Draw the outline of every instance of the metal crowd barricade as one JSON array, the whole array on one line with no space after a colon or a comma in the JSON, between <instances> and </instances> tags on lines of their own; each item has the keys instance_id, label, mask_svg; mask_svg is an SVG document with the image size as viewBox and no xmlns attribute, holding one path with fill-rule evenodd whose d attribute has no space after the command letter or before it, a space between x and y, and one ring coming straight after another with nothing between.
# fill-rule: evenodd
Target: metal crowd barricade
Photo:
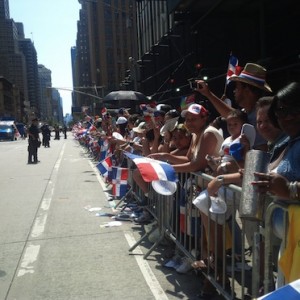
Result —
<instances>
[{"instance_id":1,"label":"metal crowd barricade","mask_svg":"<svg viewBox=\"0 0 300 300\"><path fill-rule=\"evenodd\" d=\"M154 232L155 230L159 229L160 236L156 243L142 256L146 259L151 253L160 243L164 239L165 235L164 233L165 231L162 225L165 207L165 205L169 202L165 200L170 197L160 195L154 192L151 185L149 183L149 190L148 201L147 205L142 207L146 210L153 216L155 221L156 221L157 225L152 227L152 229L144 234L135 244L130 247L129 251L132 251ZM128 180L129 189L125 196L117 203L116 207L117 207L126 200L128 201L126 203L130 203L132 201L142 202L144 195L143 191L139 187L133 179L132 174L136 167L131 159L127 158L127 163L129 171ZM125 203L124 208L125 208L126 204Z\"/></svg>"},{"instance_id":2,"label":"metal crowd barricade","mask_svg":"<svg viewBox=\"0 0 300 300\"><path fill-rule=\"evenodd\" d=\"M271 291L274 287L274 273L273 275L274 270L273 266L274 262L274 258L277 262L278 257L273 256L274 251L273 242L274 241L273 236L273 231L274 225L272 219L273 214L275 210L279 208L283 210L283 238L281 247L281 251L286 248L286 246L289 226L288 217L288 211L289 205L300 205L298 201L283 201L279 202L274 200L268 207L266 211L265 220L265 229L264 233L265 241L264 266L264 292L265 294ZM278 288L285 284L283 277L280 271L278 267L277 274L277 280L282 276L283 282L280 282L277 288Z\"/></svg>"},{"instance_id":3,"label":"metal crowd barricade","mask_svg":"<svg viewBox=\"0 0 300 300\"><path fill-rule=\"evenodd\" d=\"M168 216L169 204L172 203L172 196L165 196L157 194L152 188L149 184L149 199L148 204L145 208L154 218L157 224L157 225L153 227L150 231L146 232L134 245L129 248L129 251L132 251L139 245L147 238L156 230L160 231L159 232L159 236L157 240L148 251L144 254L143 258L146 259L151 253L162 241L166 236L167 229L165 226L165 216ZM134 188L132 192L136 198L138 198ZM138 187L135 188L138 190Z\"/></svg>"},{"instance_id":4,"label":"metal crowd barricade","mask_svg":"<svg viewBox=\"0 0 300 300\"><path fill-rule=\"evenodd\" d=\"M192 261L211 257L213 252L213 261L207 265L207 268L200 270L203 274L227 300L236 298L245 299L247 289L253 295L257 294L258 283L254 283L252 288L246 285L246 281L249 277L251 272L252 280L259 281L259 260L249 261L245 261L245 249L249 247L246 237L245 229L247 226L247 221L239 218L238 209L242 188L234 185L229 185L225 187L225 201L227 201L227 192L231 194L230 198L232 204L227 208L231 210L231 217L222 225L215 226L215 223L211 219L210 211L207 211L208 219L207 230L205 230L199 211L192 202L195 197L205 188L212 177L204 173L184 173L178 174L179 181L177 190L175 194L171 196L163 196L158 194L153 190L151 185L149 185L149 202L146 208L153 216L157 223L157 227L144 234L128 251L132 251L139 245L155 230L159 229L159 237L149 250L144 255L145 260L165 237L175 243L177 249ZM131 178L129 194L136 199L143 197L143 193ZM236 257L240 257L240 262L241 267L237 270ZM128 158L128 164L131 171L134 165ZM251 266L252 270L246 270L245 266ZM223 249L222 254L219 253L218 249ZM212 235L218 238L212 240ZM212 250L212 242L215 244Z\"/></svg>"},{"instance_id":5,"label":"metal crowd barricade","mask_svg":"<svg viewBox=\"0 0 300 300\"><path fill-rule=\"evenodd\" d=\"M211 228L213 228L215 236L218 236L217 229L209 217L207 233L204 229L199 212L192 203L194 199L213 177L200 172L197 173L178 173L179 182L177 192L171 196L163 196L156 193L149 184L149 202L146 208L153 216L158 225L142 236L128 251L132 251L155 231L159 229L159 238L147 252L144 256L145 260L164 238L169 238L184 255L194 261L207 257L209 252L211 240ZM240 218L238 212L239 202L243 188L233 185L229 185L225 188L232 193L231 217L221 229L221 242L217 239L213 250L215 254L214 261L200 272L209 280L226 299L245 299L246 282L245 255L245 250L248 245L246 237L247 220ZM288 205L293 204L300 205L298 201L275 202L268 205L263 220L253 238L253 254L251 264L251 275L252 287L250 287L252 296L257 298L260 281L261 253L261 241L264 240L264 274L263 279L265 295L274 288L274 270L273 265L277 263L277 257L274 259L272 214L277 207L284 211L284 222L283 236L287 238L288 226ZM132 173L136 167L132 161L127 158L129 171L128 182L130 187L125 196L115 206L125 203L124 207L132 201L140 201L143 197L143 192L133 180ZM241 256L242 268L237 272L235 258L236 253ZM231 232L230 247L230 256L226 250L226 242L228 242L228 227ZM226 289L225 274L230 276L231 290ZM80 138L79 143L88 150L88 144L86 140ZM219 258L217 249L222 246L224 250ZM241 251L237 251L239 240L241 244ZM283 239L283 248L286 248L286 239ZM235 230L238 222L240 231ZM221 274L221 282L216 274ZM216 262L221 258L222 264ZM206 214L210 217L210 210ZM226 192L224 198L227 202Z\"/></svg>"},{"instance_id":6,"label":"metal crowd barricade","mask_svg":"<svg viewBox=\"0 0 300 300\"><path fill-rule=\"evenodd\" d=\"M215 225L220 219L225 217L216 215L215 221L212 221L211 214L207 207L207 212L206 212L208 223L205 231L204 224L198 214L195 221L192 210L197 208L193 207L192 201L200 192L206 188L207 183L213 178L205 173L200 173L186 174L185 182L180 183L182 186L189 190L184 213L191 217L183 219L188 229L194 227L194 231L188 230L181 237L177 238L180 242L180 249L187 249L193 260L206 259L210 261L210 257L213 255L212 261L207 264L207 268L202 270L203 275L209 280L226 299L234 299L237 294L244 298L245 292L243 287L239 292L235 291L236 273L235 266L236 240L241 240L242 253L244 253L246 239L243 230L241 221L240 224L241 233L236 231L236 214L241 193L241 188L234 185L227 186L225 190L225 201L227 201L227 191L231 190L231 199L232 205L227 208L231 210L231 216L225 221L224 225ZM241 269L238 280L241 286L245 287L245 269ZM230 283L231 288L230 290L226 279L229 275L231 279ZM245 264L245 256L241 255L242 263ZM188 181L192 184L186 184L187 176L189 176ZM190 243L193 238L190 235L194 236L194 242ZM222 253L218 253L221 247ZM240 233L239 239L236 239Z\"/></svg>"}]
</instances>

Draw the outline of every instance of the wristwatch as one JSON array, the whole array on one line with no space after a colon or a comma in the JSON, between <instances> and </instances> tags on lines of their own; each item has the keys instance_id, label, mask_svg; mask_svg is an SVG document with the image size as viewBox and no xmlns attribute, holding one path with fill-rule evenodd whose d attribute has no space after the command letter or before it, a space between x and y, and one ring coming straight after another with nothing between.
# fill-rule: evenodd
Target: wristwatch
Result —
<instances>
[{"instance_id":1,"label":"wristwatch","mask_svg":"<svg viewBox=\"0 0 300 300\"><path fill-rule=\"evenodd\" d=\"M225 178L223 177L225 176L220 175L216 177L217 181L222 185L224 185Z\"/></svg>"}]
</instances>

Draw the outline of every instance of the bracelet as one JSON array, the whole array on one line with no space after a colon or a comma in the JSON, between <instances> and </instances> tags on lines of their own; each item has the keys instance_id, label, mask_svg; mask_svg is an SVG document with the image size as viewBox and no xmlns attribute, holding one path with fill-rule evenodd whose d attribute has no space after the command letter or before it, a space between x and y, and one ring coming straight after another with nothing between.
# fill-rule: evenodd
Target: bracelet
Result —
<instances>
[{"instance_id":1,"label":"bracelet","mask_svg":"<svg viewBox=\"0 0 300 300\"><path fill-rule=\"evenodd\" d=\"M293 182L290 182L288 186L289 194L290 199L295 200L295 199L299 199L298 189L297 182L297 181Z\"/></svg>"}]
</instances>

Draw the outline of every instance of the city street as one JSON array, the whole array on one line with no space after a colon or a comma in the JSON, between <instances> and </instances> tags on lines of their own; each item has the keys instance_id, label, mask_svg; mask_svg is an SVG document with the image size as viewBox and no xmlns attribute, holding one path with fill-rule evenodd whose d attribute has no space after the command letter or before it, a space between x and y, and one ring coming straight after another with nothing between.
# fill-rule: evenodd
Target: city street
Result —
<instances>
[{"instance_id":1,"label":"city street","mask_svg":"<svg viewBox=\"0 0 300 300\"><path fill-rule=\"evenodd\" d=\"M87 152L73 139L72 134L68 132L68 139L51 140L49 148L39 147L38 157L41 162L36 165L27 165L27 140L20 140L12 142L0 142L0 192L0 299L10 300L61 299L194 299L199 292L200 280L193 272L182 276L173 269L161 267L168 249L160 247L154 250L146 261L142 255L152 246L145 241L130 254L128 250L143 234L142 227L126 220L118 227L108 227L100 226L112 220L109 216L96 216L97 212L116 213L113 208L114 201L108 201L106 187ZM99 211L92 211L98 207Z\"/></svg>"}]
</instances>

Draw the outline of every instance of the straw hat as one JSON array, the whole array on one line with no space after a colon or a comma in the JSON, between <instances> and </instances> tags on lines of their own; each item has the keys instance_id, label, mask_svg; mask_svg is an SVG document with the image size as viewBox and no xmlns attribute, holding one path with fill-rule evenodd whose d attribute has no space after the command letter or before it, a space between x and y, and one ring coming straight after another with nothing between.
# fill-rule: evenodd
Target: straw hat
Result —
<instances>
[{"instance_id":1,"label":"straw hat","mask_svg":"<svg viewBox=\"0 0 300 300\"><path fill-rule=\"evenodd\" d=\"M259 65L251 63L247 63L245 67L238 77L237 75L233 75L228 79L231 81L236 81L243 82L247 84L251 85L263 90L270 92L272 92L272 90L270 86L266 83L266 69Z\"/></svg>"}]
</instances>

